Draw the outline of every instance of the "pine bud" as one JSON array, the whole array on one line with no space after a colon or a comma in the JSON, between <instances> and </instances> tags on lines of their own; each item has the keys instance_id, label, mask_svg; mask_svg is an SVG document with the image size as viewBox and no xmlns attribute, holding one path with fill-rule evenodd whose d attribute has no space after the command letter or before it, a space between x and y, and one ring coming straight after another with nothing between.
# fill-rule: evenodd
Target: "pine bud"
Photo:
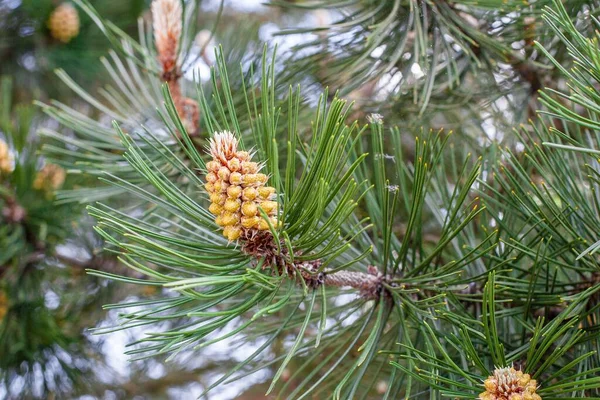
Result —
<instances>
[{"instance_id":1,"label":"pine bud","mask_svg":"<svg viewBox=\"0 0 600 400\"><path fill-rule=\"evenodd\" d=\"M64 43L66 43L78 35L80 27L80 23L77 11L74 6L69 3L62 3L52 11L47 23L48 28L52 37Z\"/></svg>"},{"instance_id":2,"label":"pine bud","mask_svg":"<svg viewBox=\"0 0 600 400\"><path fill-rule=\"evenodd\" d=\"M250 216L252 217L246 216L242 216L241 220L241 224L243 228L249 229L258 225L260 218L256 216Z\"/></svg>"},{"instance_id":3,"label":"pine bud","mask_svg":"<svg viewBox=\"0 0 600 400\"><path fill-rule=\"evenodd\" d=\"M261 199L266 200L270 199L271 197L274 193L274 188L270 187L260 187L262 188L258 188L257 192Z\"/></svg>"},{"instance_id":4,"label":"pine bud","mask_svg":"<svg viewBox=\"0 0 600 400\"><path fill-rule=\"evenodd\" d=\"M251 201L255 200L258 194L258 190L252 187L247 187L243 189L242 195L242 199L245 201Z\"/></svg>"},{"instance_id":5,"label":"pine bud","mask_svg":"<svg viewBox=\"0 0 600 400\"><path fill-rule=\"evenodd\" d=\"M242 173L247 174L254 174L258 172L258 164L254 162L247 161L243 161L241 164L241 169Z\"/></svg>"},{"instance_id":6,"label":"pine bud","mask_svg":"<svg viewBox=\"0 0 600 400\"><path fill-rule=\"evenodd\" d=\"M182 14L181 0L154 0L151 5L154 38L159 60L162 64L164 72L174 70L176 66L177 52L182 29Z\"/></svg>"},{"instance_id":7,"label":"pine bud","mask_svg":"<svg viewBox=\"0 0 600 400\"><path fill-rule=\"evenodd\" d=\"M495 369L492 376L489 376L484 382L484 386L486 390L479 395L479 400L541 400L541 397L536 393L537 387L537 380L531 379L530 375L516 370L512 367L505 367L507 368Z\"/></svg>"},{"instance_id":8,"label":"pine bud","mask_svg":"<svg viewBox=\"0 0 600 400\"><path fill-rule=\"evenodd\" d=\"M47 192L52 192L60 188L63 184L65 180L66 176L65 170L58 166L53 164L46 164L37 174L33 183L33 188L37 190L41 190Z\"/></svg>"},{"instance_id":9,"label":"pine bud","mask_svg":"<svg viewBox=\"0 0 600 400\"><path fill-rule=\"evenodd\" d=\"M207 174L206 177L207 182L214 184L218 179L217 175L213 172L211 172Z\"/></svg>"},{"instance_id":10,"label":"pine bud","mask_svg":"<svg viewBox=\"0 0 600 400\"><path fill-rule=\"evenodd\" d=\"M210 162L206 163L206 167L209 172L217 173L220 167L220 165L218 162L214 161L208 161Z\"/></svg>"},{"instance_id":11,"label":"pine bud","mask_svg":"<svg viewBox=\"0 0 600 400\"><path fill-rule=\"evenodd\" d=\"M12 158L9 147L6 142L0 140L0 175L10 173L12 169Z\"/></svg>"},{"instance_id":12,"label":"pine bud","mask_svg":"<svg viewBox=\"0 0 600 400\"><path fill-rule=\"evenodd\" d=\"M230 183L233 185L241 185L242 183L242 177L241 173L237 172L233 172L230 176Z\"/></svg>"},{"instance_id":13,"label":"pine bud","mask_svg":"<svg viewBox=\"0 0 600 400\"><path fill-rule=\"evenodd\" d=\"M240 201L238 200L231 199L227 199L224 204L224 209L229 212L237 212L240 208Z\"/></svg>"},{"instance_id":14,"label":"pine bud","mask_svg":"<svg viewBox=\"0 0 600 400\"><path fill-rule=\"evenodd\" d=\"M158 59L162 67L161 79L167 83L177 112L186 132L192 136L198 134L200 114L197 101L185 96L179 81L182 74L177 61L183 27L183 14L181 0L153 0L151 5L153 32ZM208 171L216 172L209 166Z\"/></svg>"},{"instance_id":15,"label":"pine bud","mask_svg":"<svg viewBox=\"0 0 600 400\"><path fill-rule=\"evenodd\" d=\"M215 215L219 215L224 211L221 205L218 204L213 202L209 207L209 211L213 214ZM220 223L219 225L221 225Z\"/></svg>"},{"instance_id":16,"label":"pine bud","mask_svg":"<svg viewBox=\"0 0 600 400\"><path fill-rule=\"evenodd\" d=\"M225 194L218 192L214 191L210 196L210 201L219 205L224 205L226 200L227 200L227 196Z\"/></svg>"},{"instance_id":17,"label":"pine bud","mask_svg":"<svg viewBox=\"0 0 600 400\"><path fill-rule=\"evenodd\" d=\"M277 202L273 201L270 201L266 200L268 201L263 201L261 204L261 209L262 207L263 211L269 215L276 213L277 209Z\"/></svg>"},{"instance_id":18,"label":"pine bud","mask_svg":"<svg viewBox=\"0 0 600 400\"><path fill-rule=\"evenodd\" d=\"M257 215L258 213L258 207L256 203L252 201L247 201L249 202L244 202L242 206L242 215L252 217Z\"/></svg>"},{"instance_id":19,"label":"pine bud","mask_svg":"<svg viewBox=\"0 0 600 400\"><path fill-rule=\"evenodd\" d=\"M230 170L226 167L221 167L218 171L218 178L224 181L229 181L230 174L231 174Z\"/></svg>"},{"instance_id":20,"label":"pine bud","mask_svg":"<svg viewBox=\"0 0 600 400\"><path fill-rule=\"evenodd\" d=\"M210 142L210 154L214 159L207 163L206 187L211 203L209 211L216 216L215 221L219 226L223 227L223 234L231 241L239 239L244 232L251 231L268 230L270 221L273 226L278 226L277 215L278 204L270 199L276 194L273 187L264 186L268 179L267 175L258 172L260 168L259 164L251 161L251 154L245 151L237 151L238 141L231 132L221 132L214 135ZM268 216L269 222L261 216L259 208Z\"/></svg>"},{"instance_id":21,"label":"pine bud","mask_svg":"<svg viewBox=\"0 0 600 400\"><path fill-rule=\"evenodd\" d=\"M226 226L224 229L224 236L228 238L229 241L233 241L238 239L241 236L242 230L239 226Z\"/></svg>"},{"instance_id":22,"label":"pine bud","mask_svg":"<svg viewBox=\"0 0 600 400\"><path fill-rule=\"evenodd\" d=\"M234 212L225 211L221 216L222 218L222 222L223 226L233 226L237 225L240 220L240 217L238 213Z\"/></svg>"},{"instance_id":23,"label":"pine bud","mask_svg":"<svg viewBox=\"0 0 600 400\"><path fill-rule=\"evenodd\" d=\"M240 186L232 184L227 188L227 196L232 199L240 198L242 194L242 190L241 186ZM231 183L231 179L230 177L230 181Z\"/></svg>"}]
</instances>

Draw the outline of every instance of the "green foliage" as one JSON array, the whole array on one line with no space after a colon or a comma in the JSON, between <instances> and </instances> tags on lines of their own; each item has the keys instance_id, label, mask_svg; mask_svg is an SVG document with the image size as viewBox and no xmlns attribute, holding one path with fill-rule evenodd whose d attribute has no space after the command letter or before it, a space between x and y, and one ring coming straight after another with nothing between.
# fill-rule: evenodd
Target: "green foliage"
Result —
<instances>
[{"instance_id":1,"label":"green foliage","mask_svg":"<svg viewBox=\"0 0 600 400\"><path fill-rule=\"evenodd\" d=\"M51 37L47 24L51 12L62 2L47 0L23 0L18 2L4 2L0 7L0 16L2 31L0 38L0 57L3 61L0 67L0 75L12 75L17 85L17 97L26 101L43 98L65 96L66 92L45 83L52 78L52 71L60 66L79 79L98 77L102 67L97 62L98 57L106 52L106 43L102 34L95 29L93 22L83 13L79 12L80 25L79 34L66 44ZM144 4L144 0L136 0L124 2L113 0L95 0L95 5L104 15L109 16L113 22L122 29L135 30L136 20Z\"/></svg>"},{"instance_id":2,"label":"green foliage","mask_svg":"<svg viewBox=\"0 0 600 400\"><path fill-rule=\"evenodd\" d=\"M70 173L84 176L89 180L73 190L63 192L59 194L60 199L69 202L89 203L111 197L121 204L126 192L118 187L108 188L89 177L100 177L108 172L131 184L143 185L145 180L139 179L133 167L124 161L122 155L125 150L112 126L111 121L119 122L122 130L128 133L149 158L160 157L160 151L145 141L148 136L159 137L167 146L168 150L185 158L180 145L169 134L180 128L172 123L162 98L160 70L153 45L152 31L147 23L139 21L140 42L135 41L113 23L104 19L88 1L82 0L76 2L98 25L114 47L107 57L101 57L101 63L113 82L100 90L98 99L86 88L77 83L65 70L60 69L56 71L57 76L83 101L89 105L93 111L91 116L85 116L75 107L53 100L48 104L38 103L46 114L60 123L63 129L72 133L67 135L50 128L43 128L39 132L48 142L44 150L47 158L67 169ZM230 41L231 48L221 55L230 67L238 66L252 48L256 27L250 25L244 28L246 34ZM185 66L181 73L185 76L194 66L200 55L201 50L194 42L196 31L185 30L182 42L192 49L187 53L182 51L178 62ZM185 180L176 168L162 170L166 177L183 185ZM212 84L208 82L203 85L208 99L206 106L212 114L216 103L211 93ZM182 77L184 94L193 96L197 89L195 84ZM237 95L232 100L236 107L242 109L246 107L242 96ZM186 18L190 20L197 10L192 2L186 9ZM243 74L230 84L240 87ZM245 74L249 73L251 64L245 67ZM202 78L194 73L194 79ZM101 114L104 118L94 118Z\"/></svg>"},{"instance_id":3,"label":"green foliage","mask_svg":"<svg viewBox=\"0 0 600 400\"><path fill-rule=\"evenodd\" d=\"M558 70L544 65L548 58L534 47L534 39L541 40L555 58L567 68L570 61L564 46L554 38L555 32L541 18L543 9L550 1L531 2L498 0L486 1L425 1L385 0L319 1L273 0L268 3L275 9L283 9L297 27L283 27L278 34L291 41L298 37L303 38L286 56L287 81L294 81L299 74L312 86L337 88L342 95L355 99L363 110L374 110L385 115L389 122L412 126L411 130L445 127L476 141L489 132L479 126L481 122L492 125L499 131L508 133L515 122L526 122L536 112L536 92L546 85L551 85L559 79ZM565 6L568 16L580 30L592 34L595 27L589 15L597 15L598 4L594 1L568 1ZM510 140L510 135L505 135L505 141Z\"/></svg>"},{"instance_id":4,"label":"green foliage","mask_svg":"<svg viewBox=\"0 0 600 400\"><path fill-rule=\"evenodd\" d=\"M46 156L78 175L101 179L102 185L83 181L83 190L61 192L61 201L100 202L88 208L106 245L135 275L95 269L88 273L120 283L163 288L151 299L131 299L105 306L120 313L117 325L96 330L102 334L142 326L148 333L133 343L128 353L134 361L157 356L172 360L185 353L200 354L212 346L254 343L253 352L205 387L205 393L263 370L271 377L266 392L281 398L372 398L375 392L382 398L474 398L484 390L482 382L497 369L513 365L536 378L542 399L600 397L598 342L599 278L596 227L600 224L598 190L599 51L597 35L589 40L590 27L598 23L592 5L577 1L564 5L558 0L526 4L515 1L444 2L350 1L327 3L343 15L329 30L331 35L354 33L349 40L299 59L279 57L268 45L255 57L256 41L249 39L233 51L217 49L209 81L182 80L184 92L200 106L201 135L188 134L167 85L162 85L150 28L140 23L140 43L133 40L83 0L77 1L115 46L109 60L102 61L115 84L94 96L60 70L58 76L103 116L93 119L57 101L41 107L70 134L42 128ZM449 107L465 94L468 75L485 72L487 79L478 89L501 86L494 76L506 63L524 79L523 66L561 78L560 83L540 94L540 118L518 128L505 144L453 132L389 125L387 116L353 112L353 105L340 97L387 73L408 75L414 63L427 71L423 80L401 80L423 118L432 99L446 97ZM229 130L263 167L277 193L278 224L270 223L268 233L234 242L226 240L209 209L210 200L205 185L208 138ZM337 78L340 92L325 90L311 102L292 81L310 81L321 72ZM186 5L180 62L194 56L195 7ZM323 2L271 2L275 5L313 10ZM513 94L513 85L504 92L493 90L488 102ZM294 50L321 46L323 36ZM408 94L398 90L389 102L405 100ZM441 125L454 121L451 113L444 114ZM542 38L534 50L532 30ZM383 56L375 58L371 53L384 45ZM481 110L470 112L481 126ZM1 240L11 240L12 234L0 232ZM530 80L533 91L542 81ZM562 43L553 43L550 32Z\"/></svg>"},{"instance_id":5,"label":"green foliage","mask_svg":"<svg viewBox=\"0 0 600 400\"><path fill-rule=\"evenodd\" d=\"M46 387L57 393L68 392L76 382L84 361L77 340L79 335L63 328L69 319L68 312L78 308L79 301L69 302L65 295L52 310L47 307L45 293L59 293L67 287L65 279L48 282L50 276L65 275L51 260L56 246L67 238L77 215L73 207L54 205L54 193L36 185L39 175L43 173L42 160L37 152L39 144L32 136L36 126L35 109L31 106L12 107L11 88L12 81L7 77L3 77L0 93L3 100L0 125L0 139L9 145L14 163L10 171L3 171L0 175L0 298L0 355L0 379L6 388L17 378L24 380L19 394L27 396L46 391L39 389ZM80 367L75 367L64 358L64 351L73 351L72 356L80 362ZM35 370L42 371L42 375L37 374Z\"/></svg>"},{"instance_id":6,"label":"green foliage","mask_svg":"<svg viewBox=\"0 0 600 400\"><path fill-rule=\"evenodd\" d=\"M148 212L136 216L104 205L89 209L98 222L97 232L121 252L122 263L147 276L151 283L174 290L174 294L164 298L109 306L116 309L138 310L123 312L121 325L106 331L173 320L168 329L155 332L129 353L136 359L164 353L198 350L225 339L263 338L267 342L249 358L210 387L241 376L232 375L248 365L261 369L280 361L271 389L295 355L307 357L303 369L311 365L311 349L317 345L330 355L295 388L282 385L290 398L311 393L331 393L340 398L353 397L364 384L373 386L376 369L390 378L389 397L402 390L403 380L396 381L380 352L393 350L397 342L410 343L412 338L404 334L405 327L433 318L432 309L443 308L446 290L460 290L465 266L474 261L489 244L486 238L464 236L463 229L484 210L470 205L469 190L478 175L479 163L467 160L459 170L439 168L448 136L434 133L418 138L414 165L403 158L399 129L389 131L396 145L392 158L384 152L383 125L374 115L370 134L356 122L345 125L350 108L335 96L328 105L322 95L304 141L298 134L308 130L296 112L300 94L290 89L286 116L274 98L274 66L263 56L261 80L252 75L242 91L248 93L246 113L232 107L231 89L216 84L230 81L223 56L218 56L213 93L220 93L215 113L210 110L202 91L200 101L207 131L234 130L248 149L251 145L259 159L268 160L265 167L279 193L282 227L272 227L277 256L293 269L283 272L264 259L256 258L220 236L208 211L201 180L194 171L204 170L205 157L185 134L179 144L185 150L186 162L170 151L164 142L149 132L144 142L158 157L152 159L136 141L119 128L125 159L150 186L150 190L109 173L106 180L149 204ZM367 271L368 265L377 265L390 279L383 284L388 295L374 302L360 297L344 305L335 288L314 287L314 280L341 271ZM272 361L262 361L262 355L279 336L296 331L296 340L286 352ZM425 243L421 222L425 214L437 213L432 227L440 232L437 244ZM176 171L187 179L196 194L192 197L162 171ZM409 224L402 238L395 234L394 214L404 213ZM149 282L91 270L91 273L130 283L145 284ZM287 151L278 150L280 124L289 127L286 135ZM167 109L174 125L182 127L167 96ZM415 192L414 199L398 199L403 190ZM354 361L349 356L360 342L360 357ZM440 204L452 204L445 214L439 212ZM459 185L452 189L447 184L448 176ZM373 148L373 157L366 154L365 148ZM401 305L402 312L392 311Z\"/></svg>"},{"instance_id":7,"label":"green foliage","mask_svg":"<svg viewBox=\"0 0 600 400\"><path fill-rule=\"evenodd\" d=\"M588 115L593 122L597 100L590 87L597 69L593 62L599 51L574 26L561 2L553 2L553 8L547 8L544 18L564 42L575 65L570 73L544 49L539 47L565 75L570 93L566 94L551 89L542 93L542 119L516 131L517 145L514 149L497 149L499 156L490 163L481 180L482 200L487 206L499 245L494 252L484 255L497 270L490 276L484 289L481 309L459 308L460 314L447 310L439 319L452 321L456 332L446 332L434 325L422 328L422 335L429 335L436 344L426 351L407 346L396 366L405 372L427 383L444 394L459 398L471 398L482 390L480 383L497 366L515 365L530 373L540 386L538 393L543 398L588 398L599 394L597 325L598 321L598 264L596 259L585 255L596 248L587 243L598 227L597 191L595 150L588 147L597 142L596 135L585 121ZM407 367L407 361L416 362L424 369L417 372Z\"/></svg>"},{"instance_id":8,"label":"green foliage","mask_svg":"<svg viewBox=\"0 0 600 400\"><path fill-rule=\"evenodd\" d=\"M394 0L376 1L315 1L307 2L271 0L270 5L293 9L312 10L322 19L332 19L331 23L322 20L320 26L284 30L282 34L315 33L316 39L298 45L295 51L304 51L311 54L294 61L294 65L308 69L325 82L342 86L348 92L370 81L388 74L399 77L397 85L401 90L398 95L405 96L411 92L415 103L422 104L421 113L430 100L444 95L464 83L470 72L475 72L483 75L498 68L498 63L521 64L526 68L535 68L532 44L533 37L541 36L546 28L538 25L537 16L548 1L525 3L521 1L465 1L452 3L428 1L423 2ZM570 2L569 10L573 16L580 10L584 2Z\"/></svg>"},{"instance_id":9,"label":"green foliage","mask_svg":"<svg viewBox=\"0 0 600 400\"><path fill-rule=\"evenodd\" d=\"M543 317L523 326L524 332L517 331L512 334L516 340L511 340L502 331L510 330L511 320L515 318L516 310L507 303L499 302L494 295L501 285L496 279L495 274L491 273L484 289L481 320L465 316L451 322L455 327L454 331L446 333L427 323L420 328L420 333L428 338L432 345L424 351L407 345L400 354L400 360L391 363L414 379L424 382L442 395L457 398L473 398L483 391L481 382L493 373L497 366L517 365L525 369L541 385L537 392L543 398L560 398L566 394L570 398L588 398L599 386L598 368L591 367L596 351L586 351L586 344L596 339L596 335L587 335L585 331L576 327L590 315L580 310L589 296L595 294L600 288L589 289L576 298L559 314L546 323ZM415 363L423 368L410 369L406 366ZM526 343L518 339L524 337L524 333L530 338ZM441 319L447 319L448 315L442 315ZM501 337L507 337L505 342Z\"/></svg>"},{"instance_id":10,"label":"green foliage","mask_svg":"<svg viewBox=\"0 0 600 400\"><path fill-rule=\"evenodd\" d=\"M11 82L9 78L3 77L2 82L1 93L6 102L3 107L1 128L4 138L3 142L7 143L11 149L14 165L9 173L3 173L0 177L0 208L8 213L11 208L21 208L21 211L15 210L17 214L23 214L22 218L3 215L3 228L7 237L11 238L10 243L3 247L0 258L0 264L19 263L18 258L14 259L11 255L15 255L24 251L25 254L36 252L38 243L56 243L64 239L69 228L70 220L69 215L73 215L73 209L68 207L55 208L53 204L54 194L41 187L37 187L35 182L42 167L42 162L37 151L39 143L31 138L32 132L35 128L33 107L20 106L12 110L11 91ZM11 224L12 219L23 220L23 224L19 223ZM49 208L54 211L49 213Z\"/></svg>"}]
</instances>

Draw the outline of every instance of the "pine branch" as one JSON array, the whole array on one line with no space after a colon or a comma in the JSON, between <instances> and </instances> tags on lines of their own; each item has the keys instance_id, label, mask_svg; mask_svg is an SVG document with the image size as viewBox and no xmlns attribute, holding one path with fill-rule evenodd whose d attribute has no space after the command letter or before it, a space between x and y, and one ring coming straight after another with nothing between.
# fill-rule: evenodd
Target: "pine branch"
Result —
<instances>
[{"instance_id":1,"label":"pine branch","mask_svg":"<svg viewBox=\"0 0 600 400\"><path fill-rule=\"evenodd\" d=\"M281 73L277 55L265 47L261 60L231 75L223 51L218 51L210 85L197 85L198 102L209 146L202 147L193 140L178 106L178 79L175 75L147 104L161 104L160 124L139 129L138 120L108 108L84 92L86 99L117 119L114 126L120 142L100 138L111 131L60 106L46 108L61 121L80 130L74 144L90 153L81 159L87 170L103 179L128 200L128 208L113 202L88 208L98 223L96 230L134 275L93 270L91 274L120 282L164 288L165 294L149 300L134 300L106 306L121 311L118 326L100 329L100 333L149 324L159 327L128 350L133 359L198 350L218 343L237 344L257 340L256 349L206 388L207 392L219 385L274 367L269 390L298 399L314 396L341 398L368 397L377 381L386 380L384 398L445 395L463 398L525 398L596 395L598 390L597 322L597 259L586 254L600 248L585 241L599 225L598 186L594 129L598 127L593 84L597 79L597 47L578 35L571 20L577 5L567 10L556 0L555 9L546 11L547 24L564 40L578 67L570 71L556 63L575 92L561 97L589 110L589 114L575 113L553 98L561 93L549 92L541 95L552 117L564 119L565 133L533 124L515 133L513 150L483 140L475 147L482 156L471 156L462 137L442 132L419 132L407 150L406 126L387 128L380 114L371 114L366 123L351 120L352 105L327 91L306 106L298 88L282 92L275 78ZM354 0L355 10L342 23L357 28L368 21L376 32L360 51L339 55L361 60L383 42L396 46L383 70L357 63L355 71L378 75L399 63L406 43L387 43L386 39L413 40L412 60L433 67L449 63L451 83L458 83L469 63L454 66L453 61L509 61L517 66L520 60L510 48L511 40L531 39L531 32L519 32L522 24L502 22L506 41L489 38L477 21L498 18L492 3L463 5L423 3L420 7L435 16L435 27L411 9L413 30L400 28L396 12L406 7L402 2L384 2L376 13L367 18L370 6ZM156 63L155 48L125 40L119 48L133 64ZM426 105L435 89L445 96L447 86L436 86L440 71L411 86ZM540 5L534 5L521 13L522 3L509 1L519 20ZM107 22L99 21L113 40L123 36ZM122 78L141 91L157 84L140 85L124 73ZM168 72L178 72L171 42ZM294 387L283 379L292 366L296 367ZM449 36L462 50L444 47ZM479 18L470 26L466 10ZM115 106L125 102L116 95L110 94ZM588 153L588 165L574 155ZM556 312L547 322L538 314ZM560 143L541 145L558 136ZM143 74L143 69L131 68L131 74ZM360 86L360 75L352 81Z\"/></svg>"},{"instance_id":2,"label":"pine branch","mask_svg":"<svg viewBox=\"0 0 600 400\"><path fill-rule=\"evenodd\" d=\"M351 287L359 291L361 295L368 299L378 299L382 294L383 286L386 281L381 273L377 269L376 267L370 266L368 273L352 271L339 271L330 273L326 270L324 271L323 284L334 287Z\"/></svg>"}]
</instances>

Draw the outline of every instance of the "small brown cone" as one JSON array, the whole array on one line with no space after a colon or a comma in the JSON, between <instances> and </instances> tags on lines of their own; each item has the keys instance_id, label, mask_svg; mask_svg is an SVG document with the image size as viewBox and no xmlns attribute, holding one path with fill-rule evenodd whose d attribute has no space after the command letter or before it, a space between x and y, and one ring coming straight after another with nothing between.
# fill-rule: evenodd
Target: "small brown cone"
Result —
<instances>
[{"instance_id":1,"label":"small brown cone","mask_svg":"<svg viewBox=\"0 0 600 400\"><path fill-rule=\"evenodd\" d=\"M78 35L80 27L80 20L77 11L74 6L69 3L63 3L54 9L49 18L47 25L52 37L64 43L68 42Z\"/></svg>"}]
</instances>

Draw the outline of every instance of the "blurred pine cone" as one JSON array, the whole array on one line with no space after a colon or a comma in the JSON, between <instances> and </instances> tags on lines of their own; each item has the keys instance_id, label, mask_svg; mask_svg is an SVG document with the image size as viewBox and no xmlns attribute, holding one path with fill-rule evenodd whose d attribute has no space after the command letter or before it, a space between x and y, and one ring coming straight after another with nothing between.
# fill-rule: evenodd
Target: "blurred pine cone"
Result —
<instances>
[{"instance_id":1,"label":"blurred pine cone","mask_svg":"<svg viewBox=\"0 0 600 400\"><path fill-rule=\"evenodd\" d=\"M69 3L61 3L51 14L47 24L52 37L64 43L66 43L78 35L80 26L79 16L74 6Z\"/></svg>"}]
</instances>

